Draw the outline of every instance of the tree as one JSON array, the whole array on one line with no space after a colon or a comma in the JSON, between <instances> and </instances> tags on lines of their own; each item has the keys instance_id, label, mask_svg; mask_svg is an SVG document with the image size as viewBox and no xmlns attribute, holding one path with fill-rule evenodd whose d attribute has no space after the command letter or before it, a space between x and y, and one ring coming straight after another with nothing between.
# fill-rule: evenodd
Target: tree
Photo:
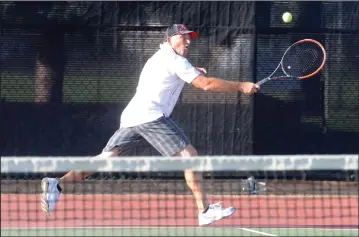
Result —
<instances>
[{"instance_id":1,"label":"tree","mask_svg":"<svg viewBox=\"0 0 359 237\"><path fill-rule=\"evenodd\" d=\"M116 14L116 10L118 6L117 2L112 3L92 2L0 2L1 25L3 29L9 28L16 29L30 29L39 30L42 35L41 41L37 44L36 49L35 92L35 103L61 103L62 99L62 87L64 75L64 67L66 59L64 52L64 37L65 33L76 29L85 29L87 25L92 23L98 24L113 18Z\"/></svg>"}]
</instances>

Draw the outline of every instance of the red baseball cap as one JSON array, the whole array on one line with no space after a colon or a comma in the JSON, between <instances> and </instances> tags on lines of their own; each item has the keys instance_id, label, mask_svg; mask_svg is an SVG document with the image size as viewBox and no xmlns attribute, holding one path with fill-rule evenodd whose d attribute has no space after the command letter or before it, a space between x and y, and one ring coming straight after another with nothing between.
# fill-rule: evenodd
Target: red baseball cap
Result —
<instances>
[{"instance_id":1,"label":"red baseball cap","mask_svg":"<svg viewBox=\"0 0 359 237\"><path fill-rule=\"evenodd\" d=\"M173 25L167 28L165 35L166 41L167 39L167 38L172 36L177 35L189 34L192 39L195 39L199 37L199 34L196 32L188 29L185 25L181 24L173 24Z\"/></svg>"}]
</instances>

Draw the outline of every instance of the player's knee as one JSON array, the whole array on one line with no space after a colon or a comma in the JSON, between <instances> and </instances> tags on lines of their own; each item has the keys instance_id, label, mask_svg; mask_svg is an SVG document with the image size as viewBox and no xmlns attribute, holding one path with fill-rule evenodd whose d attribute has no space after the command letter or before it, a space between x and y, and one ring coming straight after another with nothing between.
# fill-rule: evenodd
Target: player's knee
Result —
<instances>
[{"instance_id":1,"label":"player's knee","mask_svg":"<svg viewBox=\"0 0 359 237\"><path fill-rule=\"evenodd\" d=\"M190 144L191 145L188 145L181 151L176 154L176 155L185 157L185 156L189 157L190 156L197 156L198 154L197 150Z\"/></svg>"}]
</instances>

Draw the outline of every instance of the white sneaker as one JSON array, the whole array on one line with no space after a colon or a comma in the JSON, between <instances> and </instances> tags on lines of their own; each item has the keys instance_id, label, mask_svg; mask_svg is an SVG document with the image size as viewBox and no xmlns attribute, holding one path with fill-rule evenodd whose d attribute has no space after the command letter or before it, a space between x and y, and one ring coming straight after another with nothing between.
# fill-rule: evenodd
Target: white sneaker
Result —
<instances>
[{"instance_id":1,"label":"white sneaker","mask_svg":"<svg viewBox=\"0 0 359 237\"><path fill-rule=\"evenodd\" d=\"M56 204L58 201L61 194L61 189L59 186L59 179L57 178L43 178L41 182L41 187L43 192L41 196L41 206L43 211L48 215L55 209Z\"/></svg>"},{"instance_id":2,"label":"white sneaker","mask_svg":"<svg viewBox=\"0 0 359 237\"><path fill-rule=\"evenodd\" d=\"M208 210L204 213L200 213L199 216L199 226L208 225L215 221L225 218L234 214L235 210L237 210L233 207L223 208L222 207L221 203L217 203L215 204L210 204Z\"/></svg>"}]
</instances>

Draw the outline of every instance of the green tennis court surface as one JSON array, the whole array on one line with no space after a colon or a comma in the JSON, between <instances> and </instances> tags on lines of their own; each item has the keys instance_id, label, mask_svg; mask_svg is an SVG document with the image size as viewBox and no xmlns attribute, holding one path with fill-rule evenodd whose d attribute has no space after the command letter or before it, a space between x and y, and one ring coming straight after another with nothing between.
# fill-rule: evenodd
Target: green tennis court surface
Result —
<instances>
[{"instance_id":1,"label":"green tennis court surface","mask_svg":"<svg viewBox=\"0 0 359 237\"><path fill-rule=\"evenodd\" d=\"M13 229L6 228L1 230L1 236L358 236L358 229L332 229L310 228L229 228L191 227L163 227L126 228L107 227L109 228L49 228Z\"/></svg>"}]
</instances>

